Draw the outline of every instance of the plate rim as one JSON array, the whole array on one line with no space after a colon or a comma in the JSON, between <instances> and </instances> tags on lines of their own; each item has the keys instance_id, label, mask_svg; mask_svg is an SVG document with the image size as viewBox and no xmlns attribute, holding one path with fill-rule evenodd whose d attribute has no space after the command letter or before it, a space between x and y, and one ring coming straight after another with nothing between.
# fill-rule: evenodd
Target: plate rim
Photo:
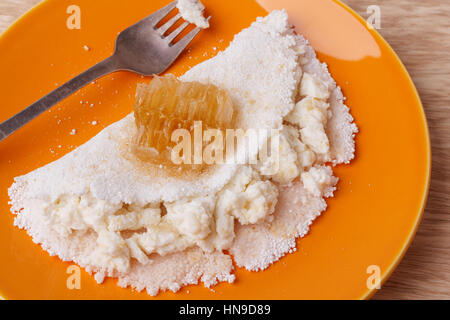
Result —
<instances>
[{"instance_id":1,"label":"plate rim","mask_svg":"<svg viewBox=\"0 0 450 320\"><path fill-rule=\"evenodd\" d=\"M414 224L410 231L407 239L395 258L382 275L380 283L381 289L399 265L412 243L422 220L428 199L431 181L432 158L430 132L425 110L419 93L415 84L410 74L402 61L396 52L382 35L375 28L371 30L368 29L366 20L353 9L349 6L340 0L328 0L337 4L348 12L363 25L364 28L375 38L385 45L406 76L410 87L413 91L416 101L420 108L420 112L425 131L426 149L426 178L424 187L424 191L422 196L420 209L418 210ZM52 0L42 0L21 15L0 34L0 42L19 25L21 21L27 18L27 16L44 6ZM368 300L374 296L374 294L380 290L375 288L369 289L358 299L360 300ZM0 300L8 300L2 296L0 291ZM253 0L259 5L262 7L258 0Z\"/></svg>"},{"instance_id":2,"label":"plate rim","mask_svg":"<svg viewBox=\"0 0 450 320\"><path fill-rule=\"evenodd\" d=\"M396 52L384 37L379 33L377 29L369 30L368 29L366 20L353 9L340 0L330 0L341 6L360 22L363 24L364 28L370 32L372 36L373 36L379 40L387 47L406 76L410 87L414 93L415 99L419 106L423 124L425 129L426 147L427 151L426 158L427 162L425 188L422 196L420 209L418 211L414 225L411 229L407 239L404 243L401 249L389 267L382 276L380 285L383 286L401 262L412 243L414 239L423 218L424 213L428 198L431 180L432 159L430 134L429 129L428 122L423 104L420 95L412 78L406 67ZM359 298L362 300L369 300L379 289L374 288L372 289L368 289L364 295Z\"/></svg>"}]
</instances>

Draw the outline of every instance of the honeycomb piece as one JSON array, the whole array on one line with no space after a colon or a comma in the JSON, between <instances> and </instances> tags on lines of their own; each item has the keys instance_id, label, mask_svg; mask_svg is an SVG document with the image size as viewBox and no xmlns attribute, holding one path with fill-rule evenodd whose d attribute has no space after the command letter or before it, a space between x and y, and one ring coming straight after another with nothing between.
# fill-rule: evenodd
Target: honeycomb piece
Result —
<instances>
[{"instance_id":1,"label":"honeycomb piece","mask_svg":"<svg viewBox=\"0 0 450 320\"><path fill-rule=\"evenodd\" d=\"M202 130L213 129L219 129L224 130L233 127L233 118L234 110L231 98L227 92L213 85L206 85L199 82L181 82L173 76L155 77L149 85L142 84L138 85L134 110L137 132L135 143L138 156L156 163L165 164L171 164L171 150L177 144L171 141L172 133L177 129L187 129L191 134L191 138L194 138L193 130L195 121L202 121Z\"/></svg>"}]
</instances>

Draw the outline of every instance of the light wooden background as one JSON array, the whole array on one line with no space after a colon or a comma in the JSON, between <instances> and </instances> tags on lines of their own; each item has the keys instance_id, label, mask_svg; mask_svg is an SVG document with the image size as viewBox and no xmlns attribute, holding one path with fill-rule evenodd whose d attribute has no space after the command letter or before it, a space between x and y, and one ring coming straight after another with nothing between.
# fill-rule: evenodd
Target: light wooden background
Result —
<instances>
[{"instance_id":1,"label":"light wooden background","mask_svg":"<svg viewBox=\"0 0 450 320\"><path fill-rule=\"evenodd\" d=\"M412 245L400 265L382 289L375 295L375 299L450 299L450 88L450 1L444 0L343 0L364 17L368 17L367 10L368 5L379 5L381 9L381 33L396 51L407 67L418 89L423 101L429 123L432 143L433 163L431 190L423 221ZM41 0L0 0L0 33L22 14Z\"/></svg>"}]
</instances>

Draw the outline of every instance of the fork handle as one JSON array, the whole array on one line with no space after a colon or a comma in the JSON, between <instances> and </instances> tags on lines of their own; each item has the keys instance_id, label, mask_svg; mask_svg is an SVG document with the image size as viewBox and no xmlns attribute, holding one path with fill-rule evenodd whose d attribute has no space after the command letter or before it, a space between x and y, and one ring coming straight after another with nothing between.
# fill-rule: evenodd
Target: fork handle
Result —
<instances>
[{"instance_id":1,"label":"fork handle","mask_svg":"<svg viewBox=\"0 0 450 320\"><path fill-rule=\"evenodd\" d=\"M4 139L17 130L44 112L76 91L80 89L89 83L109 73L119 70L118 62L114 55L113 55L89 69L67 82L14 116L0 124L0 141Z\"/></svg>"}]
</instances>

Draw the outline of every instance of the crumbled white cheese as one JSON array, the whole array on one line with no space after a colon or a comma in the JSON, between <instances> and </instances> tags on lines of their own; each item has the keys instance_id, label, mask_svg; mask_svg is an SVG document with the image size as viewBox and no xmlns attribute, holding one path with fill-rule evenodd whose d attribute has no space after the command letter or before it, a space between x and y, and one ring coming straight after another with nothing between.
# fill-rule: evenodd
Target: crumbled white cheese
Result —
<instances>
[{"instance_id":1,"label":"crumbled white cheese","mask_svg":"<svg viewBox=\"0 0 450 320\"><path fill-rule=\"evenodd\" d=\"M328 100L330 96L330 92L326 83L308 73L304 73L303 76L300 87L300 95L303 97L307 96L323 100Z\"/></svg>"},{"instance_id":2,"label":"crumbled white cheese","mask_svg":"<svg viewBox=\"0 0 450 320\"><path fill-rule=\"evenodd\" d=\"M289 122L297 125L302 128L307 126L310 122L319 122L323 124L327 122L329 116L328 111L330 106L327 102L308 96L299 101L289 115L284 119Z\"/></svg>"},{"instance_id":3,"label":"crumbled white cheese","mask_svg":"<svg viewBox=\"0 0 450 320\"><path fill-rule=\"evenodd\" d=\"M258 179L259 175L250 167L243 167L237 175L221 193L218 200L216 210L220 215L229 214L237 218L242 225L257 223L272 214L277 203L278 191L277 187L269 181L262 181Z\"/></svg>"},{"instance_id":4,"label":"crumbled white cheese","mask_svg":"<svg viewBox=\"0 0 450 320\"><path fill-rule=\"evenodd\" d=\"M308 148L300 139L300 133L298 129L292 126L288 125L284 125L282 132L289 142L290 146L296 151L299 168L300 172L301 171L312 166L316 160L315 153Z\"/></svg>"},{"instance_id":5,"label":"crumbled white cheese","mask_svg":"<svg viewBox=\"0 0 450 320\"><path fill-rule=\"evenodd\" d=\"M207 197L202 199L196 199L189 201L180 201L166 205L167 211L167 215L165 216L170 224L172 224L178 231L182 235L193 240L204 240L211 232L211 227L213 220L213 212L215 204L214 198L210 197Z\"/></svg>"},{"instance_id":6,"label":"crumbled white cheese","mask_svg":"<svg viewBox=\"0 0 450 320\"><path fill-rule=\"evenodd\" d=\"M297 128L290 125L283 125L280 135L278 153L278 157L271 157L264 161L260 161L256 166L259 173L264 176L270 178L274 181L284 185L288 185L294 180L306 169L312 166L316 160L316 156L314 152L309 149L300 139L300 132ZM275 158L277 162L274 161Z\"/></svg>"},{"instance_id":7,"label":"crumbled white cheese","mask_svg":"<svg viewBox=\"0 0 450 320\"><path fill-rule=\"evenodd\" d=\"M209 23L207 19L203 16L203 12L205 8L203 4L198 0L178 0L177 7L183 19L198 26L199 27L204 29L209 28Z\"/></svg>"},{"instance_id":8,"label":"crumbled white cheese","mask_svg":"<svg viewBox=\"0 0 450 320\"><path fill-rule=\"evenodd\" d=\"M270 177L272 180L281 184L287 184L294 180L300 174L300 170L298 162L298 156L296 151L291 144L289 138L283 130L279 136L278 157L269 157L257 165L259 172L264 176Z\"/></svg>"},{"instance_id":9,"label":"crumbled white cheese","mask_svg":"<svg viewBox=\"0 0 450 320\"><path fill-rule=\"evenodd\" d=\"M305 188L312 194L315 196L324 196L326 193L326 188L332 186L336 183L336 179L332 176L332 172L330 167L326 166L320 166L316 167L312 167L309 171L302 173L301 177Z\"/></svg>"},{"instance_id":10,"label":"crumbled white cheese","mask_svg":"<svg viewBox=\"0 0 450 320\"><path fill-rule=\"evenodd\" d=\"M263 176L270 178L274 181L284 185L290 184L293 181L305 170L309 168L317 161L324 163L330 159L330 145L326 130L328 120L331 116L330 105L327 101L330 96L330 91L327 84L314 75L305 72L299 86L300 97L305 97L297 102L294 108L283 120L293 125L283 125L279 139L278 158L272 157L259 162L256 168Z\"/></svg>"},{"instance_id":11,"label":"crumbled white cheese","mask_svg":"<svg viewBox=\"0 0 450 320\"><path fill-rule=\"evenodd\" d=\"M130 263L130 253L125 241L118 233L110 232L105 230L98 232L97 242L94 251L89 255L88 260L92 265L103 266L109 271L117 270L120 272L125 272L129 269Z\"/></svg>"},{"instance_id":12,"label":"crumbled white cheese","mask_svg":"<svg viewBox=\"0 0 450 320\"><path fill-rule=\"evenodd\" d=\"M113 231L133 230L133 231L150 226L155 226L160 222L161 218L161 210L159 207L153 208L152 207L146 208L133 207L130 209L122 209L118 212L113 215L107 216L107 226L108 230Z\"/></svg>"},{"instance_id":13,"label":"crumbled white cheese","mask_svg":"<svg viewBox=\"0 0 450 320\"><path fill-rule=\"evenodd\" d=\"M245 191L237 195L233 210L231 212L239 221L242 225L253 224L263 220L274 212L278 196L278 190L276 186L269 181L256 181L258 182L253 182L247 187Z\"/></svg>"},{"instance_id":14,"label":"crumbled white cheese","mask_svg":"<svg viewBox=\"0 0 450 320\"><path fill-rule=\"evenodd\" d=\"M189 245L188 239L183 237L172 224L168 223L166 219L163 219L160 224L148 227L146 232L141 234L135 233L128 241L135 241L138 247L148 255L155 253L162 255L164 255L186 249Z\"/></svg>"},{"instance_id":15,"label":"crumbled white cheese","mask_svg":"<svg viewBox=\"0 0 450 320\"><path fill-rule=\"evenodd\" d=\"M166 212L162 212L160 203L145 206L112 204L96 198L89 194L81 196L63 196L53 203L45 205L45 214L52 229L59 234L66 237L76 230L81 231L94 230L98 235L96 247L89 255L88 260L90 264L106 270L128 271L130 258L134 258L143 264L148 263L148 256L154 253L164 255L197 246L206 251L229 249L234 238L234 220L236 219L243 225L256 223L265 219L273 213L278 198L278 189L271 181L262 181L260 176L250 167L244 165L232 180L217 195L200 197L188 200L181 200L164 204Z\"/></svg>"},{"instance_id":16,"label":"crumbled white cheese","mask_svg":"<svg viewBox=\"0 0 450 320\"><path fill-rule=\"evenodd\" d=\"M105 217L119 211L122 206L109 203L95 198L88 195L81 197L69 195L63 195L54 202L46 203L43 209L44 211L44 215L49 223L52 225L53 230L62 236L68 236L75 230L86 230L90 228L96 230L103 230L107 228Z\"/></svg>"},{"instance_id":17,"label":"crumbled white cheese","mask_svg":"<svg viewBox=\"0 0 450 320\"><path fill-rule=\"evenodd\" d=\"M318 155L325 157L329 156L330 148L330 143L325 129L327 124L329 104L325 102L309 96L304 98L299 102L296 105L293 111L286 117L286 121L298 125L300 128L301 140L313 151Z\"/></svg>"}]
</instances>

